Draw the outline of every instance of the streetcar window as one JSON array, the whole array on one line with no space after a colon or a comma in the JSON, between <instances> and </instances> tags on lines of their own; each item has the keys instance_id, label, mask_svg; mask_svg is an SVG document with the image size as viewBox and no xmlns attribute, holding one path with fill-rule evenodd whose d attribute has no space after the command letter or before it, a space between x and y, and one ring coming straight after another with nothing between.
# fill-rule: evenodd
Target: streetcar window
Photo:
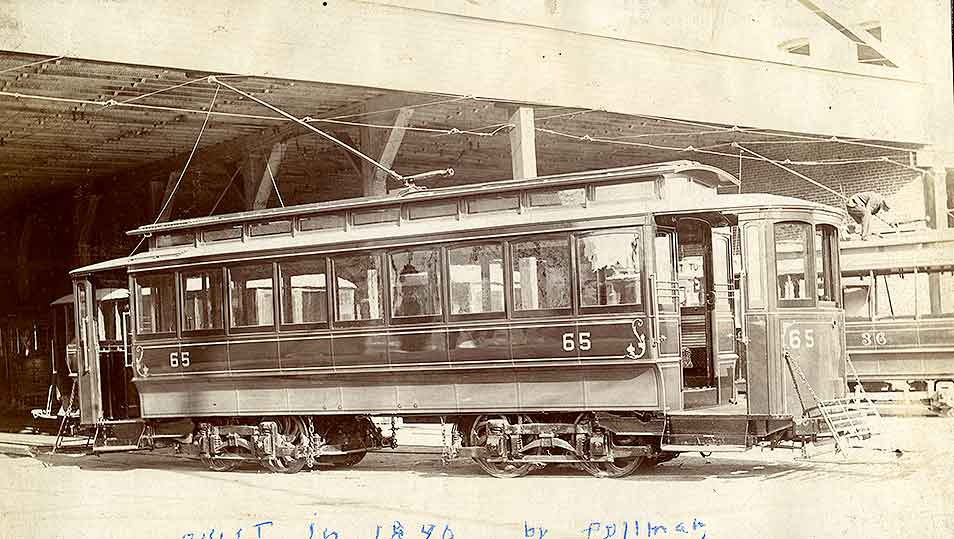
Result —
<instances>
[{"instance_id":1,"label":"streetcar window","mask_svg":"<svg viewBox=\"0 0 954 539\"><path fill-rule=\"evenodd\" d=\"M204 231L203 236L204 241L211 242L238 239L242 237L242 225L234 225L221 228L211 229Z\"/></svg>"},{"instance_id":2,"label":"streetcar window","mask_svg":"<svg viewBox=\"0 0 954 539\"><path fill-rule=\"evenodd\" d=\"M531 207L553 207L557 206L566 207L580 207L584 206L586 201L585 188L556 189L531 191L529 194L529 202Z\"/></svg>"},{"instance_id":3,"label":"streetcar window","mask_svg":"<svg viewBox=\"0 0 954 539\"><path fill-rule=\"evenodd\" d=\"M779 300L783 306L788 302L803 300L811 300L813 296L813 291L809 289L808 270L809 266L811 227L808 223L784 222L774 224L777 286Z\"/></svg>"},{"instance_id":4,"label":"streetcar window","mask_svg":"<svg viewBox=\"0 0 954 539\"><path fill-rule=\"evenodd\" d=\"M138 334L153 334L174 332L176 328L176 313L175 282L174 273L166 274L144 274L136 277L136 298L137 326Z\"/></svg>"},{"instance_id":5,"label":"streetcar window","mask_svg":"<svg viewBox=\"0 0 954 539\"><path fill-rule=\"evenodd\" d=\"M580 291L580 305L584 307L612 305L641 305L641 262L639 244L639 234L635 232L621 232L583 237L579 239L577 245Z\"/></svg>"},{"instance_id":6,"label":"streetcar window","mask_svg":"<svg viewBox=\"0 0 954 539\"><path fill-rule=\"evenodd\" d=\"M468 214L495 212L506 212L504 211L514 212L518 211L520 205L517 195L504 195L502 196L489 196L472 198L467 200L466 205Z\"/></svg>"},{"instance_id":7,"label":"streetcar window","mask_svg":"<svg viewBox=\"0 0 954 539\"><path fill-rule=\"evenodd\" d=\"M674 232L658 230L654 240L656 284L656 293L658 297L658 306L660 311L669 312L674 312L678 309L679 297L679 283L676 275L674 250L673 246Z\"/></svg>"},{"instance_id":8,"label":"streetcar window","mask_svg":"<svg viewBox=\"0 0 954 539\"><path fill-rule=\"evenodd\" d=\"M382 224L397 224L399 220L400 210L396 207L384 208L358 212L354 212L352 217L354 226Z\"/></svg>"},{"instance_id":9,"label":"streetcar window","mask_svg":"<svg viewBox=\"0 0 954 539\"><path fill-rule=\"evenodd\" d=\"M549 238L512 242L511 249L513 280L513 301L515 311L521 311L544 309L561 309L570 307L570 261L569 246L566 238Z\"/></svg>"},{"instance_id":10,"label":"streetcar window","mask_svg":"<svg viewBox=\"0 0 954 539\"><path fill-rule=\"evenodd\" d=\"M876 274L874 278L875 284L875 295L876 317L881 318L910 318L915 316L917 312L918 302L928 300L927 286L928 282L927 274L908 273L882 274Z\"/></svg>"},{"instance_id":11,"label":"streetcar window","mask_svg":"<svg viewBox=\"0 0 954 539\"><path fill-rule=\"evenodd\" d=\"M326 215L318 215L299 218L299 229L302 231L328 230L343 230L345 227L345 222L344 215L340 214L330 214Z\"/></svg>"},{"instance_id":12,"label":"streetcar window","mask_svg":"<svg viewBox=\"0 0 954 539\"><path fill-rule=\"evenodd\" d=\"M954 314L954 272L949 271L930 273L931 298L930 301L930 314L936 316L949 316Z\"/></svg>"},{"instance_id":13,"label":"streetcar window","mask_svg":"<svg viewBox=\"0 0 954 539\"><path fill-rule=\"evenodd\" d=\"M181 273L183 296L183 330L219 329L223 328L222 271L217 269L186 272Z\"/></svg>"},{"instance_id":14,"label":"streetcar window","mask_svg":"<svg viewBox=\"0 0 954 539\"><path fill-rule=\"evenodd\" d=\"M181 233L170 233L157 235L156 240L156 248L167 247L172 247L176 246L189 245L194 242L194 235L190 232L185 232Z\"/></svg>"},{"instance_id":15,"label":"streetcar window","mask_svg":"<svg viewBox=\"0 0 954 539\"><path fill-rule=\"evenodd\" d=\"M253 237L282 234L291 234L292 221L288 220L278 220L276 221L268 221L249 224L249 235Z\"/></svg>"},{"instance_id":16,"label":"streetcar window","mask_svg":"<svg viewBox=\"0 0 954 539\"><path fill-rule=\"evenodd\" d=\"M504 312L503 251L500 244L482 244L448 249L448 255L450 286L450 315L498 312Z\"/></svg>"},{"instance_id":17,"label":"streetcar window","mask_svg":"<svg viewBox=\"0 0 954 539\"><path fill-rule=\"evenodd\" d=\"M458 213L458 206L456 201L445 202L430 204L413 204L408 206L408 215L410 220L428 219L433 218L448 217L452 217L456 218Z\"/></svg>"},{"instance_id":18,"label":"streetcar window","mask_svg":"<svg viewBox=\"0 0 954 539\"><path fill-rule=\"evenodd\" d=\"M286 324L302 324L327 322L327 290L325 258L315 258L279 263L282 312L281 323Z\"/></svg>"},{"instance_id":19,"label":"streetcar window","mask_svg":"<svg viewBox=\"0 0 954 539\"><path fill-rule=\"evenodd\" d=\"M833 239L836 233L833 227L825 225L816 227L814 244L815 254L815 261L817 296L820 301L835 301L834 289L833 254L833 245L836 245Z\"/></svg>"},{"instance_id":20,"label":"streetcar window","mask_svg":"<svg viewBox=\"0 0 954 539\"><path fill-rule=\"evenodd\" d=\"M744 238L745 244L744 251L746 279L746 291L748 298L748 307L753 308L763 308L765 304L765 293L764 289L765 283L765 256L763 248L761 229L756 225L747 225L744 230Z\"/></svg>"},{"instance_id":21,"label":"streetcar window","mask_svg":"<svg viewBox=\"0 0 954 539\"><path fill-rule=\"evenodd\" d=\"M390 284L392 316L396 318L426 316L439 316L442 312L441 304L440 249L422 249L393 252L389 254L390 270Z\"/></svg>"},{"instance_id":22,"label":"streetcar window","mask_svg":"<svg viewBox=\"0 0 954 539\"><path fill-rule=\"evenodd\" d=\"M231 327L241 327L270 326L274 324L273 303L273 273L271 264L255 264L238 266L229 268L229 286L231 313Z\"/></svg>"},{"instance_id":23,"label":"streetcar window","mask_svg":"<svg viewBox=\"0 0 954 539\"><path fill-rule=\"evenodd\" d=\"M380 258L376 255L353 255L336 257L332 260L333 265L336 300L337 302L336 321L359 321L378 320L382 319L380 280L381 275Z\"/></svg>"},{"instance_id":24,"label":"streetcar window","mask_svg":"<svg viewBox=\"0 0 954 539\"><path fill-rule=\"evenodd\" d=\"M594 200L601 202L612 202L624 200L648 200L656 198L656 182L643 180L622 183L604 184L598 184L593 187L594 193Z\"/></svg>"},{"instance_id":25,"label":"streetcar window","mask_svg":"<svg viewBox=\"0 0 954 539\"><path fill-rule=\"evenodd\" d=\"M860 276L842 276L844 299L845 317L851 319L869 319L871 315L870 305L872 296L871 292L872 288L870 277L866 275Z\"/></svg>"}]
</instances>

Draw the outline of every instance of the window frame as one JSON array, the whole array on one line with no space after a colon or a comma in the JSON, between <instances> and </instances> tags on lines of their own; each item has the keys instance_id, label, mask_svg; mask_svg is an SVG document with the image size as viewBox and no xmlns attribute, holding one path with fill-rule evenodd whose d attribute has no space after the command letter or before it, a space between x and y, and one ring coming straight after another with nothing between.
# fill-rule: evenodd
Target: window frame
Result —
<instances>
[{"instance_id":1,"label":"window frame","mask_svg":"<svg viewBox=\"0 0 954 539\"><path fill-rule=\"evenodd\" d=\"M574 235L567 232L561 233L545 233L529 235L512 238L506 242L506 261L508 265L505 272L509 275L509 296L510 302L507 306L512 319L557 316L573 314L576 304L574 300L578 287L574 278L575 272L575 248ZM554 308L517 310L515 306L515 284L513 262L513 250L515 245L529 241L551 240L554 239L563 239L568 250L568 262L567 275L570 286L569 301L567 307Z\"/></svg>"},{"instance_id":2,"label":"window frame","mask_svg":"<svg viewBox=\"0 0 954 539\"><path fill-rule=\"evenodd\" d=\"M384 280L387 287L385 314L389 325L399 326L417 324L438 323L444 321L444 314L447 310L447 295L444 290L448 286L445 278L446 260L443 245L435 244L423 244L393 249L389 249L382 254L385 265L384 273L388 274ZM432 250L437 252L437 262L436 273L441 281L437 288L440 295L439 300L441 312L437 314L431 314L408 316L395 316L392 301L392 267L390 263L392 255L396 253L418 252Z\"/></svg>"},{"instance_id":3,"label":"window frame","mask_svg":"<svg viewBox=\"0 0 954 539\"><path fill-rule=\"evenodd\" d=\"M157 339L175 337L179 334L181 310L179 303L179 296L180 296L178 272L160 271L152 271L133 274L134 292L132 302L132 306L135 316L134 326L136 339ZM140 325L141 319L141 311L139 303L141 291L142 287L140 281L142 277L154 275L170 275L172 278L174 292L173 297L175 303L173 317L174 322L172 331L168 331L143 333Z\"/></svg>"},{"instance_id":4,"label":"window frame","mask_svg":"<svg viewBox=\"0 0 954 539\"><path fill-rule=\"evenodd\" d=\"M573 241L574 247L572 265L574 269L573 282L575 301L579 314L622 313L645 313L647 300L647 279L645 249L643 242L643 228L639 226L629 226L617 228L604 229L574 234ZM639 303L600 305L584 305L582 295L582 266L579 256L581 255L580 242L588 238L624 233L633 233L637 235L636 243L639 260L639 282L640 286Z\"/></svg>"},{"instance_id":5,"label":"window frame","mask_svg":"<svg viewBox=\"0 0 954 539\"><path fill-rule=\"evenodd\" d=\"M276 312L276 305L277 303L275 295L277 289L276 284L277 269L275 261L271 260L261 261L252 260L247 261L227 263L224 267L225 275L224 285L227 296L228 315L227 324L229 334L255 333L268 332L275 332L278 327L278 316L280 313ZM272 299L271 303L272 311L272 324L268 325L238 326L234 324L232 304L231 281L232 269L236 267L263 265L267 265L271 268L270 277L272 284Z\"/></svg>"},{"instance_id":6,"label":"window frame","mask_svg":"<svg viewBox=\"0 0 954 539\"><path fill-rule=\"evenodd\" d=\"M497 239L484 239L482 240L471 240L451 243L444 245L444 255L443 261L444 281L447 318L448 322L455 322L467 320L493 320L508 319L508 313L512 312L510 300L513 292L510 286L513 277L508 270L510 263L508 242ZM503 298L503 308L499 311L472 313L461 313L453 314L450 310L451 297L450 258L449 251L476 245L496 245L501 249Z\"/></svg>"},{"instance_id":7,"label":"window frame","mask_svg":"<svg viewBox=\"0 0 954 539\"><path fill-rule=\"evenodd\" d=\"M178 318L182 336L201 336L224 335L229 324L229 316L225 311L230 307L225 297L227 293L226 279L229 278L224 267L190 267L176 272L176 283L178 291L178 296L179 311ZM220 293L222 314L222 328L186 329L185 320L185 295L187 291L187 287L185 281L185 274L204 272L205 271L213 272L218 271L222 279L219 292Z\"/></svg>"},{"instance_id":8,"label":"window frame","mask_svg":"<svg viewBox=\"0 0 954 539\"><path fill-rule=\"evenodd\" d=\"M277 320L279 329L285 331L321 329L330 329L334 312L332 311L334 303L332 288L330 284L331 257L325 254L286 258L275 261L276 277L278 285L277 292L278 316ZM322 322L304 322L300 323L284 322L284 311L285 307L282 272L282 264L293 264L309 260L314 260L318 258L322 259L326 284L325 301L326 307L326 320Z\"/></svg>"},{"instance_id":9,"label":"window frame","mask_svg":"<svg viewBox=\"0 0 954 539\"><path fill-rule=\"evenodd\" d=\"M815 248L814 250L815 224L807 220L792 219L772 221L772 256L774 264L773 271L773 287L776 304L780 309L795 308L815 307L817 302L817 287L816 283L817 273L814 267ZM805 287L810 290L808 297L791 299L783 298L779 290L779 281L778 246L777 227L784 224L790 224L801 225L808 233L803 253L805 264Z\"/></svg>"},{"instance_id":10,"label":"window frame","mask_svg":"<svg viewBox=\"0 0 954 539\"><path fill-rule=\"evenodd\" d=\"M833 225L822 223L815 223L813 227L812 250L812 256L814 268L815 295L818 306L831 307L841 305L840 289L840 281L838 272L834 271L839 262L837 253L838 249L838 231ZM814 241L820 231L822 235L822 268L817 267L817 260ZM821 274L827 286L828 300L817 296L818 286L817 278ZM826 252L829 263L825 266Z\"/></svg>"},{"instance_id":11,"label":"window frame","mask_svg":"<svg viewBox=\"0 0 954 539\"><path fill-rule=\"evenodd\" d=\"M866 302L867 312L866 316L853 316L848 314L847 309L845 309L845 321L871 321L875 320L875 286L871 270L863 272L852 272L847 277L853 278L858 277L865 281L861 284L845 284L843 280L839 285L841 289L840 305L847 307L844 297L844 292L848 287L857 289L864 288L867 290Z\"/></svg>"},{"instance_id":12,"label":"window frame","mask_svg":"<svg viewBox=\"0 0 954 539\"><path fill-rule=\"evenodd\" d=\"M327 255L326 257L330 266L333 289L332 309L329 322L333 328L340 328L345 329L350 328L383 327L387 324L388 310L390 302L389 285L384 275L387 271L383 257L384 253L380 251L344 251ZM338 283L338 276L335 259L349 257L357 257L359 256L376 257L378 264L378 277L379 300L381 304L381 317L363 320L339 320Z\"/></svg>"}]
</instances>

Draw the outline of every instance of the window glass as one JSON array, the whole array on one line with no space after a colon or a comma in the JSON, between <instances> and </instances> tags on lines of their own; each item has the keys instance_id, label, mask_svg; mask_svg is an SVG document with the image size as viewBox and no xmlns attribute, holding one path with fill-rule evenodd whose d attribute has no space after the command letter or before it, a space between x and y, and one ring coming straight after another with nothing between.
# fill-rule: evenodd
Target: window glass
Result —
<instances>
[{"instance_id":1,"label":"window glass","mask_svg":"<svg viewBox=\"0 0 954 539\"><path fill-rule=\"evenodd\" d=\"M159 234L156 239L156 247L169 247L187 245L193 244L194 236L192 232L183 232L179 233Z\"/></svg>"},{"instance_id":2,"label":"window glass","mask_svg":"<svg viewBox=\"0 0 954 539\"><path fill-rule=\"evenodd\" d=\"M570 262L568 241L564 238L519 241L511 244L514 296L514 310L557 309L570 307Z\"/></svg>"},{"instance_id":3,"label":"window glass","mask_svg":"<svg viewBox=\"0 0 954 539\"><path fill-rule=\"evenodd\" d=\"M344 216L340 214L330 214L326 215L318 215L299 218L299 229L302 231L327 230L343 230L345 223Z\"/></svg>"},{"instance_id":4,"label":"window glass","mask_svg":"<svg viewBox=\"0 0 954 539\"><path fill-rule=\"evenodd\" d=\"M675 312L678 302L678 282L676 278L673 244L673 233L659 231L654 240L655 251L655 269L658 306L661 311Z\"/></svg>"},{"instance_id":5,"label":"window glass","mask_svg":"<svg viewBox=\"0 0 954 539\"><path fill-rule=\"evenodd\" d=\"M765 306L764 289L764 258L760 230L755 226L746 226L744 234L745 246L744 253L746 264L746 289L748 296L748 304L750 308L761 308Z\"/></svg>"},{"instance_id":6,"label":"window glass","mask_svg":"<svg viewBox=\"0 0 954 539\"><path fill-rule=\"evenodd\" d=\"M834 228L829 226L818 226L815 230L814 249L816 277L817 296L820 301L834 301L833 262L833 255L832 251Z\"/></svg>"},{"instance_id":7,"label":"window glass","mask_svg":"<svg viewBox=\"0 0 954 539\"><path fill-rule=\"evenodd\" d=\"M585 188L577 188L554 190L555 189L547 190L531 191L529 194L530 207L551 207L555 206L570 207L582 207L586 202Z\"/></svg>"},{"instance_id":8,"label":"window glass","mask_svg":"<svg viewBox=\"0 0 954 539\"><path fill-rule=\"evenodd\" d=\"M290 234L292 224L291 220L278 220L276 221L253 223L249 225L249 235L253 237L280 234Z\"/></svg>"},{"instance_id":9,"label":"window glass","mask_svg":"<svg viewBox=\"0 0 954 539\"><path fill-rule=\"evenodd\" d=\"M376 255L355 255L351 256L340 256L333 259L337 304L336 321L376 320L383 319L381 305L380 288L380 258Z\"/></svg>"},{"instance_id":10,"label":"window glass","mask_svg":"<svg viewBox=\"0 0 954 539\"><path fill-rule=\"evenodd\" d=\"M778 298L783 301L812 299L813 291L806 286L808 282L808 273L811 226L806 223L785 222L775 224L775 249Z\"/></svg>"},{"instance_id":11,"label":"window glass","mask_svg":"<svg viewBox=\"0 0 954 539\"><path fill-rule=\"evenodd\" d=\"M475 213L496 212L506 211L515 212L519 209L519 201L517 195L505 195L503 196L494 196L474 198L467 200L467 213L471 214Z\"/></svg>"},{"instance_id":12,"label":"window glass","mask_svg":"<svg viewBox=\"0 0 954 539\"><path fill-rule=\"evenodd\" d=\"M584 237L579 239L577 252L580 277L581 306L622 305L634 305L641 304L641 264L639 244L639 234L634 231Z\"/></svg>"},{"instance_id":13,"label":"window glass","mask_svg":"<svg viewBox=\"0 0 954 539\"><path fill-rule=\"evenodd\" d=\"M151 274L136 276L136 307L138 319L138 334L148 334L174 332L176 328L176 307L174 274Z\"/></svg>"},{"instance_id":14,"label":"window glass","mask_svg":"<svg viewBox=\"0 0 954 539\"><path fill-rule=\"evenodd\" d=\"M450 314L458 314L504 312L503 252L500 244L484 244L448 249L450 288Z\"/></svg>"},{"instance_id":15,"label":"window glass","mask_svg":"<svg viewBox=\"0 0 954 539\"><path fill-rule=\"evenodd\" d=\"M286 324L302 324L327 322L327 288L325 262L323 257L289 262L284 262L279 264L282 311L281 323Z\"/></svg>"},{"instance_id":16,"label":"window glass","mask_svg":"<svg viewBox=\"0 0 954 539\"><path fill-rule=\"evenodd\" d=\"M872 296L872 286L870 276L866 275L860 276L843 276L842 280L844 295L844 300L845 314L846 318L860 318L867 319L871 317L870 304Z\"/></svg>"},{"instance_id":17,"label":"window glass","mask_svg":"<svg viewBox=\"0 0 954 539\"><path fill-rule=\"evenodd\" d=\"M391 223L395 224L399 221L400 209L395 207L393 208L387 208L357 212L353 212L353 224L357 226L379 224L387 224Z\"/></svg>"},{"instance_id":18,"label":"window glass","mask_svg":"<svg viewBox=\"0 0 954 539\"><path fill-rule=\"evenodd\" d=\"M458 212L457 201L429 204L413 204L408 207L409 215L409 219L413 220L444 217L456 217Z\"/></svg>"},{"instance_id":19,"label":"window glass","mask_svg":"<svg viewBox=\"0 0 954 539\"><path fill-rule=\"evenodd\" d=\"M954 272L951 271L937 272L933 278L936 284L932 283L931 287L936 287L938 292L932 295L932 306L931 313L937 315L947 315L954 314Z\"/></svg>"},{"instance_id":20,"label":"window glass","mask_svg":"<svg viewBox=\"0 0 954 539\"><path fill-rule=\"evenodd\" d=\"M393 252L389 255L392 311L393 317L436 316L442 314L440 291L441 287L440 274L440 249L422 249L409 251Z\"/></svg>"},{"instance_id":21,"label":"window glass","mask_svg":"<svg viewBox=\"0 0 954 539\"><path fill-rule=\"evenodd\" d=\"M234 239L240 239L242 236L242 225L235 225L226 227L206 230L203 234L203 239L208 242L220 241Z\"/></svg>"},{"instance_id":22,"label":"window glass","mask_svg":"<svg viewBox=\"0 0 954 539\"><path fill-rule=\"evenodd\" d=\"M273 303L273 277L271 264L254 264L229 268L229 284L231 311L231 326L238 327L270 326L274 324Z\"/></svg>"},{"instance_id":23,"label":"window glass","mask_svg":"<svg viewBox=\"0 0 954 539\"><path fill-rule=\"evenodd\" d=\"M917 310L918 280L913 273L904 273L900 274L875 274L876 314L877 318L899 318L914 317ZM927 275L923 275L923 279L926 290Z\"/></svg>"},{"instance_id":24,"label":"window glass","mask_svg":"<svg viewBox=\"0 0 954 539\"><path fill-rule=\"evenodd\" d=\"M596 201L647 200L656 198L655 187L655 182L643 180L623 183L595 185L594 189Z\"/></svg>"},{"instance_id":25,"label":"window glass","mask_svg":"<svg viewBox=\"0 0 954 539\"><path fill-rule=\"evenodd\" d=\"M219 329L223 328L222 273L220 269L210 270L182 272L181 277L183 285L183 330Z\"/></svg>"}]
</instances>

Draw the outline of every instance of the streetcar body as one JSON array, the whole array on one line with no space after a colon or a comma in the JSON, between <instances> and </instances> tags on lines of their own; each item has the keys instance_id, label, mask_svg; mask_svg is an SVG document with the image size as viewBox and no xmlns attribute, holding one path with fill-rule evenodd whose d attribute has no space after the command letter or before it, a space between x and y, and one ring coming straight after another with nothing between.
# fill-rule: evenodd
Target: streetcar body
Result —
<instances>
[{"instance_id":1,"label":"streetcar body","mask_svg":"<svg viewBox=\"0 0 954 539\"><path fill-rule=\"evenodd\" d=\"M717 188L736 181L726 172L692 162L672 162L274 209L145 226L131 233L149 236L149 252L73 271L75 285L88 302L101 279L128 278L132 335L127 348L145 423L192 419L200 453L215 464L219 449L267 454L270 467L284 472L304 459L353 454L390 442L363 417L447 418L463 430L465 451L497 476L523 462L563 461L606 464L718 445L749 446L796 438L796 420L811 407L801 386L811 386L817 398L830 399L845 395L844 320L838 290L837 210L795 199L766 195L718 195ZM735 320L743 320L748 388L743 397L735 391L740 359ZM744 237L742 292L733 287L733 231L738 226ZM82 419L95 424L96 382L80 372L80 388L93 412ZM95 319L85 316L77 335L95 335ZM95 342L86 338L83 354L98 354ZM321 433L319 449L304 433Z\"/></svg>"}]
</instances>

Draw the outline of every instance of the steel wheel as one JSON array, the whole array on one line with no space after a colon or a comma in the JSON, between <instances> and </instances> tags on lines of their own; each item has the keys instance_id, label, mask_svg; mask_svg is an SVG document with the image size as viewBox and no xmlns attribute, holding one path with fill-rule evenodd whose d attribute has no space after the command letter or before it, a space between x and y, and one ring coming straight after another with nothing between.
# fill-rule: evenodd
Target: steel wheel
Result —
<instances>
[{"instance_id":1,"label":"steel wheel","mask_svg":"<svg viewBox=\"0 0 954 539\"><path fill-rule=\"evenodd\" d=\"M211 471L224 472L233 471L241 465L243 461L236 459L228 459L212 457L202 457L202 461ZM222 452L228 455L240 456L248 453L244 448L237 446L228 446L223 448Z\"/></svg>"},{"instance_id":2,"label":"steel wheel","mask_svg":"<svg viewBox=\"0 0 954 539\"><path fill-rule=\"evenodd\" d=\"M306 446L309 442L307 433L308 429L302 418L296 417L282 417L277 422L279 429L278 434L282 435L285 443L298 447ZM265 460L265 466L270 470L277 473L285 473L292 474L301 471L304 467L307 461L306 457L301 457L283 456L285 457L272 457Z\"/></svg>"},{"instance_id":3,"label":"steel wheel","mask_svg":"<svg viewBox=\"0 0 954 539\"><path fill-rule=\"evenodd\" d=\"M492 476L500 478L515 478L524 476L528 474L531 468L531 463L522 464L507 462L491 462L482 458L474 457L474 461L486 472ZM487 416L479 416L475 420L470 430L469 442L473 446L482 446L486 442L487 436L488 421L492 418ZM498 418L506 419L503 415Z\"/></svg>"},{"instance_id":4,"label":"steel wheel","mask_svg":"<svg viewBox=\"0 0 954 539\"><path fill-rule=\"evenodd\" d=\"M354 466L363 460L367 453L367 451L359 451L361 452L350 453L342 455L332 455L321 458L320 463L326 463L336 468L348 468Z\"/></svg>"},{"instance_id":5,"label":"steel wheel","mask_svg":"<svg viewBox=\"0 0 954 539\"><path fill-rule=\"evenodd\" d=\"M618 458L611 462L603 462L585 461L579 463L579 467L594 477L621 478L629 475L636 471L644 462L646 458L641 457ZM581 421L586 420L587 416L581 415L577 420L577 424Z\"/></svg>"}]
</instances>

